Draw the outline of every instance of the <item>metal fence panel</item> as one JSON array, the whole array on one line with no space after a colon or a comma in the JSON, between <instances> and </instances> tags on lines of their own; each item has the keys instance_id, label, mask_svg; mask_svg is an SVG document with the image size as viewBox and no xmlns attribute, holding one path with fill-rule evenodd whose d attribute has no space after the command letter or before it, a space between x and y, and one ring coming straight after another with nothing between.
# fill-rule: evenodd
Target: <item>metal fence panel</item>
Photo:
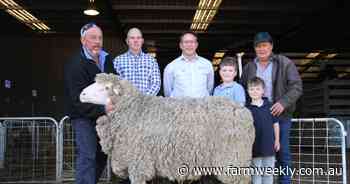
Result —
<instances>
[{"instance_id":1,"label":"metal fence panel","mask_svg":"<svg viewBox=\"0 0 350 184\"><path fill-rule=\"evenodd\" d=\"M0 146L0 160L2 159L3 163L0 162L0 183L12 183L16 182L21 183L52 183L59 180L59 168L57 164L59 160L58 154L59 147L58 124L54 119L46 117L34 117L32 118L0 118L1 123L0 130L0 142L2 146Z\"/></svg>"},{"instance_id":2,"label":"metal fence panel","mask_svg":"<svg viewBox=\"0 0 350 184\"><path fill-rule=\"evenodd\" d=\"M61 159L61 163L62 163L60 167L63 181L74 181L75 179L75 161L76 157L75 138L73 129L70 121L68 116L67 116L63 118L62 118L59 124L60 124L60 140L62 147L61 154L60 152ZM99 181L111 181L111 172L110 161L108 158L107 166L102 175Z\"/></svg>"},{"instance_id":3,"label":"metal fence panel","mask_svg":"<svg viewBox=\"0 0 350 184\"><path fill-rule=\"evenodd\" d=\"M301 173L294 175L292 179L294 183L347 183L346 168L346 148L345 140L346 132L343 125L339 120L332 118L318 118L314 119L293 119L293 124L290 133L290 146L292 157L292 167ZM308 171L310 172L303 172Z\"/></svg>"}]
</instances>

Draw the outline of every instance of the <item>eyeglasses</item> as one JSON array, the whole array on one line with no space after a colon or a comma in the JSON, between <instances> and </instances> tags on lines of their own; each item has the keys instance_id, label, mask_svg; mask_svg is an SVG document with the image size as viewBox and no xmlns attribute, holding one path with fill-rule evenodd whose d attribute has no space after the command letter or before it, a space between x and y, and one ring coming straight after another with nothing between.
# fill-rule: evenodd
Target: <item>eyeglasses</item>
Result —
<instances>
[{"instance_id":1,"label":"eyeglasses","mask_svg":"<svg viewBox=\"0 0 350 184\"><path fill-rule=\"evenodd\" d=\"M89 30L89 29L94 27L98 27L95 23L91 22L91 23L86 24L81 28L80 33L81 37L85 36L87 30Z\"/></svg>"}]
</instances>

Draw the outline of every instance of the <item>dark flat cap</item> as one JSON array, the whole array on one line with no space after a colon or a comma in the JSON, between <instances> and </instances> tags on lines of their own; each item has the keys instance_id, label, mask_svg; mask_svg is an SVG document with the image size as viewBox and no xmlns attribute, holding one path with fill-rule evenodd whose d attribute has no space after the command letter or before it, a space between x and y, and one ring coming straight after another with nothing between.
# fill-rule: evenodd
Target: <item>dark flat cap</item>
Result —
<instances>
[{"instance_id":1,"label":"dark flat cap","mask_svg":"<svg viewBox=\"0 0 350 184\"><path fill-rule=\"evenodd\" d=\"M254 47L258 46L256 45L262 42L271 42L269 43L273 44L273 41L271 35L267 32L260 32L256 34L254 38Z\"/></svg>"}]
</instances>

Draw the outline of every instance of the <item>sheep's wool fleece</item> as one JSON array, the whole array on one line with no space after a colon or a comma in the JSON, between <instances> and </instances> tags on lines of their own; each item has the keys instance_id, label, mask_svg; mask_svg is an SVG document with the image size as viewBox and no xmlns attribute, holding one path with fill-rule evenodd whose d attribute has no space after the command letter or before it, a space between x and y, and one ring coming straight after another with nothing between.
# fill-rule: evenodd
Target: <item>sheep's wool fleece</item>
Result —
<instances>
[{"instance_id":1,"label":"sheep's wool fleece","mask_svg":"<svg viewBox=\"0 0 350 184\"><path fill-rule=\"evenodd\" d=\"M97 130L102 148L105 153L111 156L112 171L121 178L129 176L132 184L140 184L152 179L156 175L179 181L186 180L197 180L200 176L194 171L194 167L223 167L225 173L218 174L217 178L225 183L248 183L250 176L242 176L231 173L233 167L249 167L252 157L252 147L255 135L253 120L249 110L223 97L189 98L177 99L142 95L128 82L112 74L99 74L96 78L97 83L113 83L109 94L115 109L106 116L101 116L97 121ZM181 175L178 169L184 166L188 167L188 173Z\"/></svg>"}]
</instances>

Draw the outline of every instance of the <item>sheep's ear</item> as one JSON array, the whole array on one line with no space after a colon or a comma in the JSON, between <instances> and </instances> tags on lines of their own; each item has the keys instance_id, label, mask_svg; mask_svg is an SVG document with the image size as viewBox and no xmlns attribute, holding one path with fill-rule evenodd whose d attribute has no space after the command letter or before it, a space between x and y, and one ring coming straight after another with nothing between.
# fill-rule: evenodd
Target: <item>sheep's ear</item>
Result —
<instances>
[{"instance_id":1,"label":"sheep's ear","mask_svg":"<svg viewBox=\"0 0 350 184\"><path fill-rule=\"evenodd\" d=\"M115 88L113 88L113 92L117 95L119 96L119 91Z\"/></svg>"},{"instance_id":2,"label":"sheep's ear","mask_svg":"<svg viewBox=\"0 0 350 184\"><path fill-rule=\"evenodd\" d=\"M114 89L112 89L114 94L118 96L120 96L120 87L119 89L115 87L112 88Z\"/></svg>"}]
</instances>

